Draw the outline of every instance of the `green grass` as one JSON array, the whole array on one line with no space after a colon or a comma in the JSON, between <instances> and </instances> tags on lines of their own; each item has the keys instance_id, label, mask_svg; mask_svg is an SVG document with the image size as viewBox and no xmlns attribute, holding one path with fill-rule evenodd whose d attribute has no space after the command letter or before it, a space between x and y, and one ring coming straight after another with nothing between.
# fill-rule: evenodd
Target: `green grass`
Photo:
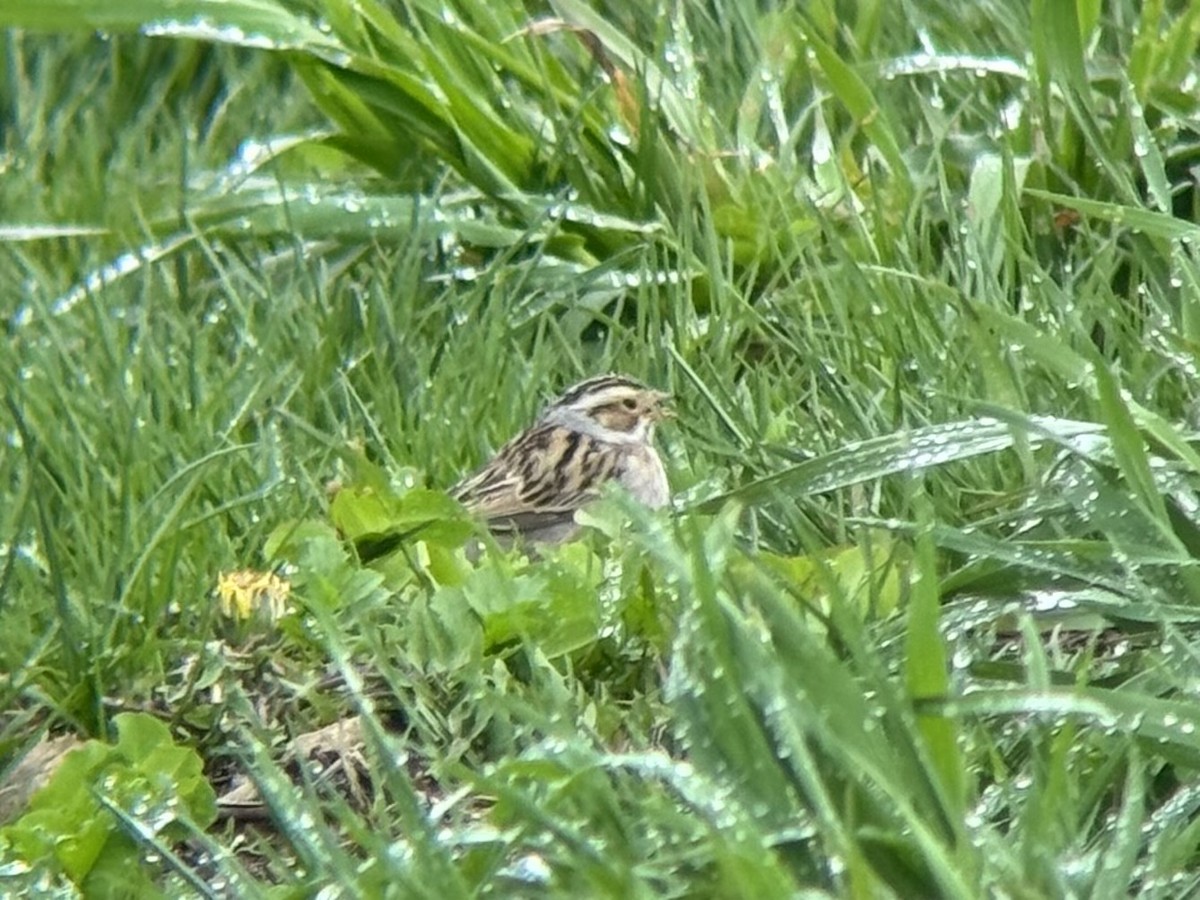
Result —
<instances>
[{"instance_id":1,"label":"green grass","mask_svg":"<svg viewBox=\"0 0 1200 900\"><path fill-rule=\"evenodd\" d=\"M0 776L47 732L96 740L27 812L0 828L3 890L269 895L770 896L1185 896L1200 879L1197 684L1200 286L1194 178L1199 3L765 4L408 3L14 0L0 10L0 272L6 351L1 353ZM678 417L660 437L677 500L671 515L652 515L615 496L592 511L593 536L534 560L491 553L473 565L460 550L471 529L439 492L519 429L565 383L604 370L626 371L675 394ZM365 800L338 795L284 752L295 736L353 712L363 716ZM222 572L274 571L291 585L286 614L232 620L216 599ZM251 775L267 804L266 826L213 818L212 797L236 769ZM425 523L398 553L365 568L343 537Z\"/></svg>"}]
</instances>

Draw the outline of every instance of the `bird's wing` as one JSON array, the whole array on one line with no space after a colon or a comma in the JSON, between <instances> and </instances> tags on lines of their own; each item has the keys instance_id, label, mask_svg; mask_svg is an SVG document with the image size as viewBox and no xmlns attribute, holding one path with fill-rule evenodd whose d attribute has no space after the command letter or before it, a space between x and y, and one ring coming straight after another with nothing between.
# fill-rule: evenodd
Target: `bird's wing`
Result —
<instances>
[{"instance_id":1,"label":"bird's wing","mask_svg":"<svg viewBox=\"0 0 1200 900\"><path fill-rule=\"evenodd\" d=\"M575 511L599 495L599 487L614 475L619 460L614 448L586 435L559 426L540 425L522 434L505 446L481 469L452 488L453 496L495 532L533 531L571 520Z\"/></svg>"}]
</instances>

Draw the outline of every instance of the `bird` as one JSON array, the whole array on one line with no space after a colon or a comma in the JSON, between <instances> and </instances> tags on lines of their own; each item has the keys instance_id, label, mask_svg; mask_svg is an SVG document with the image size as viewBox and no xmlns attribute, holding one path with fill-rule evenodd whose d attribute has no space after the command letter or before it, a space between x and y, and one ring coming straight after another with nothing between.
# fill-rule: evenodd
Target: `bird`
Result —
<instances>
[{"instance_id":1,"label":"bird","mask_svg":"<svg viewBox=\"0 0 1200 900\"><path fill-rule=\"evenodd\" d=\"M482 522L502 547L510 546L518 539L525 543L549 545L571 540L581 531L574 514L599 495L606 484L615 481L639 502L654 510L668 505L671 494L664 465L654 445L655 427L670 414L669 395L628 376L614 373L591 377L571 386L547 405L531 426L509 441L483 466L454 485L448 492L472 515Z\"/></svg>"}]
</instances>

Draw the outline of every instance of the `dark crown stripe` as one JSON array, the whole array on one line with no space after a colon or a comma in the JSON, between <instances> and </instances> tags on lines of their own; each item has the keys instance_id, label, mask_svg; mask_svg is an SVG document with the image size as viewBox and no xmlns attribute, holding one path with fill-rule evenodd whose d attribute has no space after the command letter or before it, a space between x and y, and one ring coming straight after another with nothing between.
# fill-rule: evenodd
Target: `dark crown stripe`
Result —
<instances>
[{"instance_id":1,"label":"dark crown stripe","mask_svg":"<svg viewBox=\"0 0 1200 900\"><path fill-rule=\"evenodd\" d=\"M570 405L587 394L614 387L629 387L639 390L645 390L646 386L634 379L621 375L609 374L591 378L577 384L570 388L555 401L555 405Z\"/></svg>"}]
</instances>

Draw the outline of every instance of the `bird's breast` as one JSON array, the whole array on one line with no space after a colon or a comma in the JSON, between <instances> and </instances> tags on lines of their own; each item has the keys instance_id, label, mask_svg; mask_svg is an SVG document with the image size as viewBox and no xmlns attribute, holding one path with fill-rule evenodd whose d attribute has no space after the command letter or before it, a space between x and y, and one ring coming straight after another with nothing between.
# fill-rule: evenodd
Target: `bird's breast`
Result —
<instances>
[{"instance_id":1,"label":"bird's breast","mask_svg":"<svg viewBox=\"0 0 1200 900\"><path fill-rule=\"evenodd\" d=\"M638 501L651 508L661 508L669 502L670 492L664 466L656 450L647 444L628 449L618 480L627 491Z\"/></svg>"}]
</instances>

